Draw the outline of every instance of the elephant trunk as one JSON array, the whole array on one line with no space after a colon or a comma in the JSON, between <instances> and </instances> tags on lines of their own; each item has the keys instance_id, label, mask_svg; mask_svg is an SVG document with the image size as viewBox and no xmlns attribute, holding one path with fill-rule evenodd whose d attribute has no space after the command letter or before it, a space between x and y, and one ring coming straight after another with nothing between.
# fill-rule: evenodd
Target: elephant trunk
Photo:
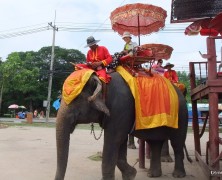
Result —
<instances>
[{"instance_id":1,"label":"elephant trunk","mask_svg":"<svg viewBox=\"0 0 222 180\"><path fill-rule=\"evenodd\" d=\"M56 134L57 152L57 169L56 173L55 180L64 180L64 178L67 166L68 160L69 149L70 133L68 123L64 122L61 123L60 118L57 118L56 130Z\"/></svg>"}]
</instances>

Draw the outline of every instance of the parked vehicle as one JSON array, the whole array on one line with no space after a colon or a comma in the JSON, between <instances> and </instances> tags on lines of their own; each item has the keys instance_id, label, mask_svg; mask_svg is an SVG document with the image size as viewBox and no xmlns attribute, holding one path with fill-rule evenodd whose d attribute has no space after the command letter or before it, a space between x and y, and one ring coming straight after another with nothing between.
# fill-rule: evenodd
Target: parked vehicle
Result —
<instances>
[{"instance_id":1,"label":"parked vehicle","mask_svg":"<svg viewBox=\"0 0 222 180\"><path fill-rule=\"evenodd\" d=\"M187 121L192 122L192 120L193 114L191 109L188 109L188 116L189 120ZM198 121L199 123L203 123L203 121L201 117L201 111L198 110Z\"/></svg>"}]
</instances>

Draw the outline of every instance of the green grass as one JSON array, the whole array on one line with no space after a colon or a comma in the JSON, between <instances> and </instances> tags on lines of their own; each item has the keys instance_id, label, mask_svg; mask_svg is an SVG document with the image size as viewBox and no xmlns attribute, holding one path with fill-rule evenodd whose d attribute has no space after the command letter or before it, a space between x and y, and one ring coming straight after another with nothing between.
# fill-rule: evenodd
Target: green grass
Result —
<instances>
[{"instance_id":1,"label":"green grass","mask_svg":"<svg viewBox=\"0 0 222 180\"><path fill-rule=\"evenodd\" d=\"M32 124L24 122L19 123L9 122L1 122L0 124L7 125L9 127L24 127L22 126L27 127L51 127L49 128L53 127L51 128L55 127L55 123L32 123Z\"/></svg>"},{"instance_id":2,"label":"green grass","mask_svg":"<svg viewBox=\"0 0 222 180\"><path fill-rule=\"evenodd\" d=\"M51 128L55 128L56 124L54 123L49 123L41 122L43 123L38 122L34 122L31 124L30 124L26 122L19 123L9 122L0 122L0 126L1 128L1 124L5 127L40 127ZM91 129L91 124L81 124L77 125L76 129L92 130ZM94 129L97 130L101 130L100 125L95 123L94 125ZM187 132L189 133L193 133L193 131L192 127L188 127L188 128ZM219 132L222 133L222 128L221 125L219 128ZM208 132L209 131L208 127L206 127L205 132ZM200 126L200 132L201 130L202 126L201 128Z\"/></svg>"},{"instance_id":3,"label":"green grass","mask_svg":"<svg viewBox=\"0 0 222 180\"><path fill-rule=\"evenodd\" d=\"M2 125L10 127L40 127L51 128L55 128L56 124L54 123L49 123L41 122L43 123L38 122L34 122L30 124L31 123L23 122L19 123L9 122L0 122L0 126L2 123ZM91 124L80 124L75 128L80 129L90 130L91 128ZM94 124L94 128L95 130L99 130L101 129L99 125L98 124Z\"/></svg>"}]
</instances>

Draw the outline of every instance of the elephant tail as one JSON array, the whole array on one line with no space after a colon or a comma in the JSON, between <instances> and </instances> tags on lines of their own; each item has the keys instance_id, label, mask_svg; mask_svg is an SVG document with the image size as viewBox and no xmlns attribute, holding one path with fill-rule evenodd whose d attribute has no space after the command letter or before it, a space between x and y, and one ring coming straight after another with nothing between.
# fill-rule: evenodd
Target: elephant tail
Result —
<instances>
[{"instance_id":1,"label":"elephant tail","mask_svg":"<svg viewBox=\"0 0 222 180\"><path fill-rule=\"evenodd\" d=\"M187 159L191 164L193 161L189 155L186 147L186 144L184 144L184 148Z\"/></svg>"}]
</instances>

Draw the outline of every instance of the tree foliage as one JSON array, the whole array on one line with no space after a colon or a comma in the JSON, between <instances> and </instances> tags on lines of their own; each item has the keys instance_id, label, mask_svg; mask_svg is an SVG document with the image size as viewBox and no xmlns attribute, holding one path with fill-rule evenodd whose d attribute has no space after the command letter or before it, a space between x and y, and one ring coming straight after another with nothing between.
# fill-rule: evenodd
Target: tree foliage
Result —
<instances>
[{"instance_id":1,"label":"tree foliage","mask_svg":"<svg viewBox=\"0 0 222 180\"><path fill-rule=\"evenodd\" d=\"M187 94L186 98L187 102L190 102L191 101L190 96L190 78L188 74L184 71L182 72L178 71L177 73L179 78L179 82L183 83L186 87L187 89Z\"/></svg>"},{"instance_id":2,"label":"tree foliage","mask_svg":"<svg viewBox=\"0 0 222 180\"><path fill-rule=\"evenodd\" d=\"M14 52L8 55L6 61L2 61L0 58L0 85L4 84L3 94L2 99L2 107L0 108L1 114L7 113L9 105L14 104L22 105L26 106L29 111L33 111L35 108L39 111L44 110L43 105L43 101L47 99L48 91L48 82L50 73L53 75L52 86L51 99L51 103L56 100L60 92L61 92L64 81L67 77L74 69L73 65L69 62L78 63L85 62L85 55L79 51L74 49L67 49L56 46L55 49L54 64L52 72L50 72L50 68L51 56L51 46L47 47L43 47L37 52L32 51L22 52ZM187 101L190 102L190 88L189 75L184 72L177 72L179 77L180 82L184 83L188 90ZM51 113L55 113L54 108L51 108Z\"/></svg>"},{"instance_id":3,"label":"tree foliage","mask_svg":"<svg viewBox=\"0 0 222 180\"><path fill-rule=\"evenodd\" d=\"M43 101L47 99L48 91L48 81L50 73L53 75L52 88L51 97L51 101L55 100L58 96L58 92L61 91L63 83L66 78L74 69L73 65L69 62L77 63L85 61L85 55L79 51L74 49L66 49L56 46L55 51L53 71L50 72L51 54L51 46L42 48L36 52L32 51L24 52L14 52L9 54L5 62L0 61L0 80L1 84L4 83L4 88L2 100L3 104L2 110L2 114L8 111L7 107L13 103L26 106L28 110L33 111L33 109L44 110L43 105Z\"/></svg>"}]
</instances>

